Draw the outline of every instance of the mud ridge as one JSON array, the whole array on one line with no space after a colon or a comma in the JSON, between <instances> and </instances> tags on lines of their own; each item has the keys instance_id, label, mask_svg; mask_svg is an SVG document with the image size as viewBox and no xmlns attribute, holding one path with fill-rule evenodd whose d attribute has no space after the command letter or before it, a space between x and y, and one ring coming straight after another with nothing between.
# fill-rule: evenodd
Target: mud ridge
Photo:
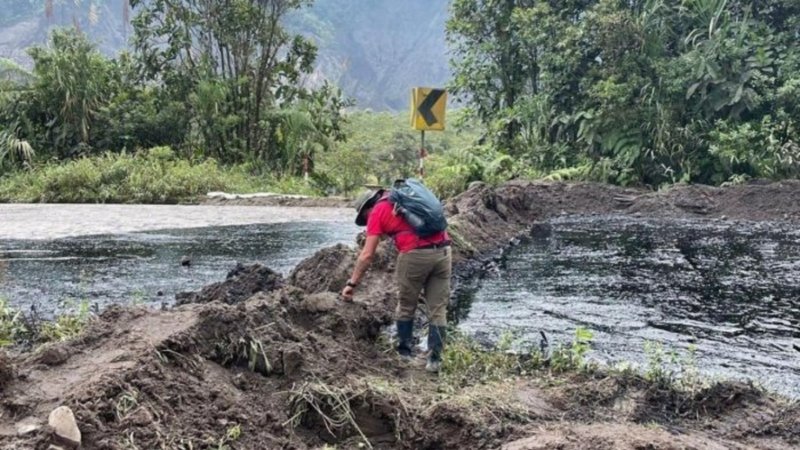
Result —
<instances>
[{"instance_id":1,"label":"mud ridge","mask_svg":"<svg viewBox=\"0 0 800 450\"><path fill-rule=\"evenodd\" d=\"M0 354L0 449L48 448L52 438L45 424L49 411L62 404L74 410L86 449L221 448L319 448L327 444L349 449L363 445L385 449L490 448L523 449L550 448L796 448L800 443L800 422L797 405L746 385L722 383L700 392L683 393L657 387L636 376L622 377L602 373L524 375L502 382L474 383L452 390L424 372L419 363L404 364L394 356L387 331L396 301L392 280L394 253L388 242L381 244L377 261L351 304L336 297L351 271L356 251L344 245L322 250L302 263L284 280L263 266L236 267L223 282L184 297L187 303L162 312L114 306L97 317L80 338L27 353ZM480 272L481 262L500 251L536 222L559 214L665 214L751 220L795 220L799 214L800 182L742 186L725 189L686 187L655 193L590 184L551 184L512 182L496 188L478 184L447 203L461 275L465 279Z\"/></svg>"}]
</instances>

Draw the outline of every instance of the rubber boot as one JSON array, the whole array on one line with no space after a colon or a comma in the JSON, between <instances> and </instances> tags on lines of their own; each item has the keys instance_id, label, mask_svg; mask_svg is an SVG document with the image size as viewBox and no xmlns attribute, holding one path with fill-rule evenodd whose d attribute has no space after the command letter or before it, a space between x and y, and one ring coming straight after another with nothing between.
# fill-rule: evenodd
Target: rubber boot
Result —
<instances>
[{"instance_id":1,"label":"rubber boot","mask_svg":"<svg viewBox=\"0 0 800 450\"><path fill-rule=\"evenodd\" d=\"M411 358L413 351L413 320L407 320L405 321L396 321L398 340L397 351L403 358Z\"/></svg>"},{"instance_id":2,"label":"rubber boot","mask_svg":"<svg viewBox=\"0 0 800 450\"><path fill-rule=\"evenodd\" d=\"M438 373L441 367L441 358L444 344L446 337L446 327L430 325L428 335L428 347L430 351L426 367L427 372Z\"/></svg>"}]
</instances>

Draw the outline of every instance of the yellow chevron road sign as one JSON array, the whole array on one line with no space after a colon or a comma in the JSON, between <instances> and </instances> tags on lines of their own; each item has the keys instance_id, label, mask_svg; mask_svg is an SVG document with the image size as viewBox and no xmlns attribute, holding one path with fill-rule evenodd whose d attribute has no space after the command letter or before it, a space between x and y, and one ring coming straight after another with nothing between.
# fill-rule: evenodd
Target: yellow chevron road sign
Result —
<instances>
[{"instance_id":1,"label":"yellow chevron road sign","mask_svg":"<svg viewBox=\"0 0 800 450\"><path fill-rule=\"evenodd\" d=\"M446 90L441 89L417 87L412 89L411 110L411 122L412 128L423 131L428 130L432 130L441 131L445 129L445 116L447 96Z\"/></svg>"}]
</instances>

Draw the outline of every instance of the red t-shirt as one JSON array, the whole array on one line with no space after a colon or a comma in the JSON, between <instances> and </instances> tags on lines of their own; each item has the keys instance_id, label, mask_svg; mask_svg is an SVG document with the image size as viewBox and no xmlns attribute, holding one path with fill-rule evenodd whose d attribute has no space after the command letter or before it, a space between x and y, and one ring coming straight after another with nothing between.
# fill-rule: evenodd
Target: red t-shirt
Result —
<instances>
[{"instance_id":1,"label":"red t-shirt","mask_svg":"<svg viewBox=\"0 0 800 450\"><path fill-rule=\"evenodd\" d=\"M412 227L400 216L395 214L393 204L384 197L376 203L368 216L366 234L369 236L375 236L388 235L393 237L396 246L399 252L404 253L426 245L438 243L450 239L446 231L440 232L425 238L420 237L415 234Z\"/></svg>"}]
</instances>

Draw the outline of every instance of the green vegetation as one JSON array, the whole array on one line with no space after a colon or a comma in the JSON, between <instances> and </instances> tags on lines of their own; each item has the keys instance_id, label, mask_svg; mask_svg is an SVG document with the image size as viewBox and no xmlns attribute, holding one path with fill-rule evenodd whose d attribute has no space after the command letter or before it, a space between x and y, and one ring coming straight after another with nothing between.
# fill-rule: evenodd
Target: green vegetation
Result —
<instances>
[{"instance_id":1,"label":"green vegetation","mask_svg":"<svg viewBox=\"0 0 800 450\"><path fill-rule=\"evenodd\" d=\"M447 132L427 135L426 182L443 198L462 192L471 181L498 183L509 179L588 180L657 187L674 182L739 183L752 178L783 179L800 175L800 50L795 44L800 5L789 0L591 1L456 0L451 3L446 33L453 56L452 94L466 107L449 112ZM410 130L407 114L358 112L338 88L326 82L309 87L317 50L309 38L288 31L284 24L307 16L307 0L272 2L237 0L222 3L181 0L130 1L134 12L131 52L107 59L78 29L55 29L47 46L28 49L34 67L29 71L7 60L0 60L0 187L2 200L168 202L189 199L213 187L243 192L280 187L312 194L351 194L364 184L385 183L417 173L420 134ZM171 175L155 181L153 172L137 177L107 173L105 166L125 163L161 146L173 149ZM14 17L38 13L30 1L16 0L11 8ZM79 14L93 16L88 1ZM323 42L331 32L318 29Z\"/></svg>"},{"instance_id":2,"label":"green vegetation","mask_svg":"<svg viewBox=\"0 0 800 450\"><path fill-rule=\"evenodd\" d=\"M0 347L11 345L23 337L26 332L26 328L22 321L21 312L10 307L6 299L0 298Z\"/></svg>"},{"instance_id":3,"label":"green vegetation","mask_svg":"<svg viewBox=\"0 0 800 450\"><path fill-rule=\"evenodd\" d=\"M452 3L447 31L451 49L455 52L453 90L469 103L470 114L486 126L485 141L501 154L512 157L516 165L503 172L508 176L526 176L525 170L543 174L555 171L554 179L591 179L623 184L646 184L654 186L675 182L720 183L758 177L777 179L800 175L800 77L800 49L795 45L800 17L800 4L787 0L698 0L671 2L660 0L535 1L457 0Z\"/></svg>"},{"instance_id":4,"label":"green vegetation","mask_svg":"<svg viewBox=\"0 0 800 450\"><path fill-rule=\"evenodd\" d=\"M666 351L661 343L647 341L644 346L644 350L647 360L644 378L658 386L664 387L677 386L686 391L693 392L703 387L707 387L707 383L699 376L696 357L696 347L690 346L684 356L674 349Z\"/></svg>"},{"instance_id":5,"label":"green vegetation","mask_svg":"<svg viewBox=\"0 0 800 450\"><path fill-rule=\"evenodd\" d=\"M580 327L575 330L575 337L569 345L559 345L548 354L535 347L521 353L514 348L514 335L508 332L503 334L492 349L486 349L476 342L455 330L450 331L450 338L443 354L442 377L446 386L457 387L477 383L499 381L514 375L523 375L546 368L554 372L581 371L591 370L595 367L584 358L590 349L590 343L593 336L590 330Z\"/></svg>"},{"instance_id":6,"label":"green vegetation","mask_svg":"<svg viewBox=\"0 0 800 450\"><path fill-rule=\"evenodd\" d=\"M62 164L47 164L28 171L20 171L0 180L0 201L13 202L173 203L194 200L210 191L241 192L271 191L313 194L317 193L313 186L296 180L254 175L243 165L223 167L211 158L198 162L178 158L169 147L157 147L146 151L131 155L126 153L115 154L109 153L98 156L75 159Z\"/></svg>"},{"instance_id":7,"label":"green vegetation","mask_svg":"<svg viewBox=\"0 0 800 450\"><path fill-rule=\"evenodd\" d=\"M330 185L337 192L350 193L359 189L364 183L390 185L397 178L417 175L419 165L420 132L411 129L408 113L392 113L354 112L346 117L347 123L344 128L348 140L339 144L333 151L323 154L318 168ZM427 183L441 195L453 193L449 186L454 182L447 179L439 169L447 164L453 154L470 145L480 135L472 123L465 121L461 112L457 110L449 113L448 120L451 124L445 132L426 133L426 148L430 156L426 161ZM466 177L457 181L462 189L468 182L480 178Z\"/></svg>"},{"instance_id":8,"label":"green vegetation","mask_svg":"<svg viewBox=\"0 0 800 450\"><path fill-rule=\"evenodd\" d=\"M591 347L593 335L590 330L578 326L571 343L561 344L543 353L540 348L520 349L515 343L514 335L509 332L504 333L493 347L488 349L456 330L451 331L443 356L440 391L449 392L471 385L499 382L515 377L547 372L551 374L578 373L588 374L599 373L613 374L626 378L640 378L656 388L693 394L712 385L711 381L701 376L697 368L696 349L691 346L684 355L674 349L666 349L659 343L645 341L644 348L646 362L644 367L637 369L629 363L604 368L585 358Z\"/></svg>"},{"instance_id":9,"label":"green vegetation","mask_svg":"<svg viewBox=\"0 0 800 450\"><path fill-rule=\"evenodd\" d=\"M413 176L418 168L419 132L411 131L406 114L355 112L348 115L344 130L349 137L348 141L338 143L319 157L314 173L307 178L276 174L259 170L251 163L221 164L212 158L185 159L168 147L157 147L135 153L108 153L34 165L31 169L15 171L0 179L0 201L13 202L169 203L193 201L211 191L244 193L267 192L319 195L330 193L352 195L366 183L388 185L399 176ZM459 148L463 148L477 137L474 129L461 124L441 133L430 133L425 143L431 155L427 160L433 172L426 182L442 196L459 192L471 181L485 178L480 170L460 178L445 176L449 161ZM459 112L452 114L457 121Z\"/></svg>"},{"instance_id":10,"label":"green vegetation","mask_svg":"<svg viewBox=\"0 0 800 450\"><path fill-rule=\"evenodd\" d=\"M112 154L133 154L152 147L169 147L173 149L179 174L197 180L163 181L152 187L132 186L145 192L113 192L125 187L112 185L119 179L102 180L105 184L77 194L58 193L82 201L109 201L113 198L129 201L157 202L194 195L194 185L236 185L203 178L207 165L236 166L250 178L282 179L294 176L312 177L318 153L328 151L345 138L342 128L344 108L350 104L335 87L325 84L315 89L307 88L302 78L311 73L317 49L305 38L286 31L281 25L284 16L308 3L300 0L271 3L249 0L237 0L220 5L213 2L132 0L130 5L135 8L133 53L123 53L113 60L102 55L83 33L74 29L54 29L48 45L27 50L34 63L30 74L7 62L0 64L0 176L22 177L19 172L32 169L41 174L28 184L48 183L54 165L82 161L67 172L77 171L79 177L103 178L100 166L91 174L88 166L116 163Z\"/></svg>"},{"instance_id":11,"label":"green vegetation","mask_svg":"<svg viewBox=\"0 0 800 450\"><path fill-rule=\"evenodd\" d=\"M88 301L83 301L69 311L58 316L53 321L46 321L41 323L36 334L36 340L43 343L48 342L63 342L74 338L83 332L91 317L89 307Z\"/></svg>"},{"instance_id":12,"label":"green vegetation","mask_svg":"<svg viewBox=\"0 0 800 450\"><path fill-rule=\"evenodd\" d=\"M59 342L69 340L83 332L91 317L89 309L89 303L84 301L50 321L44 321L34 314L26 315L7 304L7 300L0 298L0 348L24 342L42 344L50 342Z\"/></svg>"}]
</instances>

